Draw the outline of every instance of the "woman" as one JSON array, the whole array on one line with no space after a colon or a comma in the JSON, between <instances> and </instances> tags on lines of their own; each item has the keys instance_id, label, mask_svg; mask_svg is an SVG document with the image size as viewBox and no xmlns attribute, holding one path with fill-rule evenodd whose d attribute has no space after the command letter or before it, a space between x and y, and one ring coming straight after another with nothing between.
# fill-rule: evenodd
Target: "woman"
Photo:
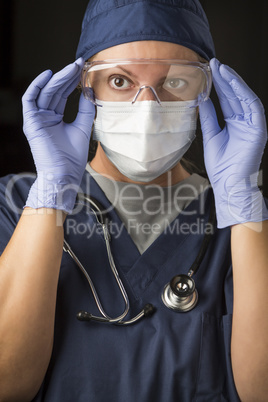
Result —
<instances>
[{"instance_id":1,"label":"woman","mask_svg":"<svg viewBox=\"0 0 268 402\"><path fill-rule=\"evenodd\" d=\"M102 1L89 2L84 19L76 62L53 76L50 71L43 72L30 86L23 97L24 129L37 167L37 179L8 177L1 180L1 293L1 358L0 362L1 401L176 401L265 400L267 392L268 345L267 304L267 210L257 186L257 173L266 139L266 125L261 103L236 73L216 60L206 17L198 1ZM205 164L214 195L218 230L213 225L213 196L206 180L200 176L191 174L181 165L181 159L193 140L198 106L204 141ZM192 275L191 270L204 240L210 237L209 243L194 278L198 294L194 291L180 312L181 304L174 306L169 281L177 274ZM76 121L68 126L62 120L67 97L78 84L82 72L82 94ZM70 255L62 252L64 232L67 242L63 247L70 252L70 246L93 280L105 312L99 313L87 283ZM227 125L220 129L209 95L211 72ZM109 269L114 262L130 300L130 312L125 316L122 296ZM97 200L93 215L75 199L79 191ZM106 226L99 225L99 202L107 213L112 257L107 250ZM94 118L93 137L98 143L96 154L85 172L90 135ZM122 325L141 312L142 319L130 325ZM97 322L93 315L106 322L111 316L118 325ZM177 281L182 290L193 282ZM144 318L143 306L150 314Z\"/></svg>"}]
</instances>

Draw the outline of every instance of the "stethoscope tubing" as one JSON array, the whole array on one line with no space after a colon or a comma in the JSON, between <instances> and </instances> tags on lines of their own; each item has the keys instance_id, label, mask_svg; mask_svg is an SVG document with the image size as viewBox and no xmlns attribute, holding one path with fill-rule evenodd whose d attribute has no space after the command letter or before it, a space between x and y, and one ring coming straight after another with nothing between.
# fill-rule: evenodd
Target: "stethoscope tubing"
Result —
<instances>
[{"instance_id":1,"label":"stethoscope tubing","mask_svg":"<svg viewBox=\"0 0 268 402\"><path fill-rule=\"evenodd\" d=\"M82 321L92 321L120 325L129 325L135 323L143 317L151 316L155 309L151 303L146 304L142 310L134 317L128 320L124 320L130 310L130 305L128 296L117 269L111 252L110 241L111 240L107 224L106 216L102 213L103 208L97 200L84 194L79 193L77 203L81 203L88 206L94 214L97 221L102 227L108 259L111 270L119 288L124 301L125 306L124 310L119 316L112 318L106 313L103 307L98 294L91 278L83 265L71 248L68 242L64 238L64 243L63 247L64 251L68 253L80 269L87 280L97 307L101 315L100 317L84 311L78 311L77 318ZM186 312L194 308L198 300L198 294L192 277L198 270L205 255L208 248L209 242L213 233L210 232L205 234L198 254L187 275L178 275L172 279L168 284L166 284L162 293L162 302L169 308L178 312ZM216 216L215 209L214 200L212 200L208 221L214 226ZM176 290L177 285L187 286L188 288L184 295L183 290Z\"/></svg>"},{"instance_id":2,"label":"stethoscope tubing","mask_svg":"<svg viewBox=\"0 0 268 402\"><path fill-rule=\"evenodd\" d=\"M92 280L83 265L72 250L68 243L64 238L64 251L68 252L82 272L86 278L89 285L96 304L100 313L101 313L103 317L93 316L95 315L89 314L92 320L105 322L108 320L110 324L119 322L125 318L129 311L129 300L126 292L114 263L110 248L109 241L105 234L105 240L108 253L108 257L111 268L120 290L125 303L125 308L122 314L117 317L113 318L108 315L105 311L103 307L95 287ZM103 227L104 233L107 233L107 229Z\"/></svg>"},{"instance_id":3,"label":"stethoscope tubing","mask_svg":"<svg viewBox=\"0 0 268 402\"><path fill-rule=\"evenodd\" d=\"M129 320L124 320L128 313L130 308L129 299L126 291L120 277L113 258L110 245L110 235L100 205L100 203L84 194L78 194L78 202L85 201L87 202L95 216L97 221L102 227L109 263L114 277L118 285L125 304L125 309L119 316L112 318L106 313L103 307L98 294L92 280L84 266L75 254L66 240L64 238L64 251L68 252L86 278L91 290L94 299L101 316L96 316L85 311L78 311L77 318L82 321L95 321L105 323L121 325L129 325L134 323L144 316L148 316L152 314L154 310L153 306L151 304L147 304L139 314Z\"/></svg>"}]
</instances>

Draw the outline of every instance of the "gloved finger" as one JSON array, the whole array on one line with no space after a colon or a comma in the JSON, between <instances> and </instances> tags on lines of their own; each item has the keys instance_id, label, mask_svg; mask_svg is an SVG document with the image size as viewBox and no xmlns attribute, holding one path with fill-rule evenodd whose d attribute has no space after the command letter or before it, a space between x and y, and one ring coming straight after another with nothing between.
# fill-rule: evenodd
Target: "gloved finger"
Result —
<instances>
[{"instance_id":1,"label":"gloved finger","mask_svg":"<svg viewBox=\"0 0 268 402\"><path fill-rule=\"evenodd\" d=\"M208 101L202 102L200 103L199 108L199 114L202 132L203 135L204 147L210 139L216 135L220 133L221 129L219 125L215 109L211 99L206 100Z\"/></svg>"},{"instance_id":2,"label":"gloved finger","mask_svg":"<svg viewBox=\"0 0 268 402\"><path fill-rule=\"evenodd\" d=\"M52 76L52 77L45 86L40 93L37 100L37 107L41 109L47 109L52 100L53 96L65 86L65 84L75 79L75 77L79 75L81 70L81 66L75 62L70 64L60 71Z\"/></svg>"},{"instance_id":3,"label":"gloved finger","mask_svg":"<svg viewBox=\"0 0 268 402\"><path fill-rule=\"evenodd\" d=\"M25 113L31 110L37 110L37 107L36 100L40 92L50 79L52 75L52 71L50 70L46 70L37 76L29 86L27 90L25 92L22 98L23 113Z\"/></svg>"},{"instance_id":4,"label":"gloved finger","mask_svg":"<svg viewBox=\"0 0 268 402\"><path fill-rule=\"evenodd\" d=\"M48 104L48 109L50 110L54 110L55 112L59 114L63 114L66 104L67 100L69 96L74 90L77 86L80 80L80 74L79 74L75 76L75 77L71 82L67 82L64 87L60 90L53 96L49 105Z\"/></svg>"},{"instance_id":5,"label":"gloved finger","mask_svg":"<svg viewBox=\"0 0 268 402\"><path fill-rule=\"evenodd\" d=\"M74 90L77 86L80 80L81 76L81 70L79 70L77 75L76 75L72 81L68 82L58 90L51 100L50 104L48 105L48 109L53 110L57 113L62 114L64 113L65 106L68 98L69 96ZM79 58L75 63L82 69L84 64L84 62L83 58Z\"/></svg>"},{"instance_id":6,"label":"gloved finger","mask_svg":"<svg viewBox=\"0 0 268 402\"><path fill-rule=\"evenodd\" d=\"M262 137L262 142L266 143L267 135L267 126L264 108L261 101L256 94L252 91L241 77L229 67L226 65L223 74L229 82L232 87L234 92L241 103L244 113L244 117L248 125L255 129L256 129L256 137Z\"/></svg>"},{"instance_id":7,"label":"gloved finger","mask_svg":"<svg viewBox=\"0 0 268 402\"><path fill-rule=\"evenodd\" d=\"M79 110L77 116L75 120L72 124L76 127L83 131L86 135L88 139L90 138L92 125L94 120L95 114L95 105L89 100L85 99L84 95L82 94L80 95L79 106Z\"/></svg>"},{"instance_id":8,"label":"gloved finger","mask_svg":"<svg viewBox=\"0 0 268 402\"><path fill-rule=\"evenodd\" d=\"M224 79L222 75L222 71L224 70L225 66L220 63L217 59L212 59L210 63L212 71L213 82L217 93L223 114L225 119L233 117L235 115L239 115L243 114L243 110L240 102L229 83L229 82Z\"/></svg>"},{"instance_id":9,"label":"gloved finger","mask_svg":"<svg viewBox=\"0 0 268 402\"><path fill-rule=\"evenodd\" d=\"M222 111L224 116L231 116L233 113L232 109L226 96L219 83L222 79L222 78L219 72L220 62L216 59L215 58L210 61L210 64L212 72L213 83L220 102ZM229 95L231 96L231 92Z\"/></svg>"},{"instance_id":10,"label":"gloved finger","mask_svg":"<svg viewBox=\"0 0 268 402\"><path fill-rule=\"evenodd\" d=\"M248 113L257 112L264 113L264 109L262 104L260 100L257 96L248 86L242 78L233 70L229 66L225 66L221 73L223 78L228 81L238 99L240 100L244 113Z\"/></svg>"}]
</instances>

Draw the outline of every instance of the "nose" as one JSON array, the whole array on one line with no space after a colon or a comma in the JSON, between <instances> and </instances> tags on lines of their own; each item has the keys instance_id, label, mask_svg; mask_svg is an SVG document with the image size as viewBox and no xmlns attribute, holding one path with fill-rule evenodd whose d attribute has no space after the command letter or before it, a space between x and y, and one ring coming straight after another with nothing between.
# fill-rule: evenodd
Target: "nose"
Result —
<instances>
[{"instance_id":1,"label":"nose","mask_svg":"<svg viewBox=\"0 0 268 402\"><path fill-rule=\"evenodd\" d=\"M148 85L144 85L140 87L132 102L133 105L136 101L139 96L139 101L148 100L156 100L161 106L161 102L154 88Z\"/></svg>"}]
</instances>

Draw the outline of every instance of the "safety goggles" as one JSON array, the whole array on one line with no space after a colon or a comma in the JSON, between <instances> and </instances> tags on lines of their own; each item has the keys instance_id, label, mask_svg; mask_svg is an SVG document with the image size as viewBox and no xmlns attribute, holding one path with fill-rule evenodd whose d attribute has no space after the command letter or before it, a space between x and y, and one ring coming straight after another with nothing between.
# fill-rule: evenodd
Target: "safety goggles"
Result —
<instances>
[{"instance_id":1,"label":"safety goggles","mask_svg":"<svg viewBox=\"0 0 268 402\"><path fill-rule=\"evenodd\" d=\"M115 60L110 60L86 62L83 69L81 80L82 88L85 98L90 100L96 105L98 105L97 100L105 101L124 102L128 102L135 103L136 100L157 100L158 103L174 101L191 101L196 100L197 104L208 99L212 84L211 71L209 63L194 62L179 60L153 59L117 59Z\"/></svg>"}]
</instances>

